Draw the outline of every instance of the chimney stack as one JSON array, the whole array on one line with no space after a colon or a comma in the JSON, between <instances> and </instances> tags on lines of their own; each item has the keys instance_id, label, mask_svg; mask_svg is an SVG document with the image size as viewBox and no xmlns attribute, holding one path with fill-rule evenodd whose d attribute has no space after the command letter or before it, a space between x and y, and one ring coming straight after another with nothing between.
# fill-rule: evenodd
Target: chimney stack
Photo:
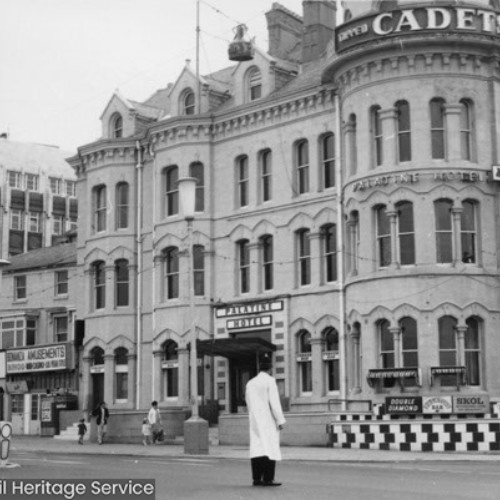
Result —
<instances>
[{"instance_id":1,"label":"chimney stack","mask_svg":"<svg viewBox=\"0 0 500 500\"><path fill-rule=\"evenodd\" d=\"M318 59L325 50L329 43L333 38L336 25L336 2L329 0L305 0L303 3L303 24L304 22L302 45L302 63L306 63Z\"/></svg>"},{"instance_id":2,"label":"chimney stack","mask_svg":"<svg viewBox=\"0 0 500 500\"><path fill-rule=\"evenodd\" d=\"M293 62L300 62L301 55L300 50L303 32L303 25L302 18L277 2L274 2L270 11L266 13L269 41L269 48L268 52L270 56Z\"/></svg>"}]
</instances>

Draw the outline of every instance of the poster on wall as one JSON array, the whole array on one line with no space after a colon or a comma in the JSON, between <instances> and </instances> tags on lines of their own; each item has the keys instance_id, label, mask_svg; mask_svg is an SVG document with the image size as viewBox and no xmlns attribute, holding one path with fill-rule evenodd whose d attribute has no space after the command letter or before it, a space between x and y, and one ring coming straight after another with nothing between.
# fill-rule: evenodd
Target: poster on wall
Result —
<instances>
[{"instance_id":1,"label":"poster on wall","mask_svg":"<svg viewBox=\"0 0 500 500\"><path fill-rule=\"evenodd\" d=\"M422 401L423 411L424 414L441 414L452 413L453 408L451 396L424 396Z\"/></svg>"}]
</instances>

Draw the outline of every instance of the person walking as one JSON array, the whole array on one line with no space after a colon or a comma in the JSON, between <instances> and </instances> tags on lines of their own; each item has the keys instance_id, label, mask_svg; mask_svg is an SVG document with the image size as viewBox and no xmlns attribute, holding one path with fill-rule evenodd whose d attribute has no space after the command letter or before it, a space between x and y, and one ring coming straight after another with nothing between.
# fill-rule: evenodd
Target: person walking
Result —
<instances>
[{"instance_id":1,"label":"person walking","mask_svg":"<svg viewBox=\"0 0 500 500\"><path fill-rule=\"evenodd\" d=\"M84 436L87 431L87 426L86 426L84 418L81 418L78 425L78 444L83 445L83 442Z\"/></svg>"},{"instance_id":2,"label":"person walking","mask_svg":"<svg viewBox=\"0 0 500 500\"><path fill-rule=\"evenodd\" d=\"M279 486L283 483L274 482L276 461L281 460L280 443L280 433L286 422L283 413L276 381L271 375L272 363L271 357L267 354L260 360L259 373L248 382L246 386L245 397L249 419L250 445L249 451L251 462L252 477L254 486Z\"/></svg>"},{"instance_id":3,"label":"person walking","mask_svg":"<svg viewBox=\"0 0 500 500\"><path fill-rule=\"evenodd\" d=\"M151 404L151 408L148 414L148 421L151 427L152 443L155 444L160 441L162 436L163 430L161 424L161 416L157 401L153 401Z\"/></svg>"},{"instance_id":4,"label":"person walking","mask_svg":"<svg viewBox=\"0 0 500 500\"><path fill-rule=\"evenodd\" d=\"M151 426L148 421L148 417L143 419L142 427L143 445L147 447L150 443L151 435Z\"/></svg>"},{"instance_id":5,"label":"person walking","mask_svg":"<svg viewBox=\"0 0 500 500\"><path fill-rule=\"evenodd\" d=\"M109 411L105 402L103 402L95 408L92 415L96 417L98 444L102 446L104 437L107 432L107 424L109 417Z\"/></svg>"}]
</instances>

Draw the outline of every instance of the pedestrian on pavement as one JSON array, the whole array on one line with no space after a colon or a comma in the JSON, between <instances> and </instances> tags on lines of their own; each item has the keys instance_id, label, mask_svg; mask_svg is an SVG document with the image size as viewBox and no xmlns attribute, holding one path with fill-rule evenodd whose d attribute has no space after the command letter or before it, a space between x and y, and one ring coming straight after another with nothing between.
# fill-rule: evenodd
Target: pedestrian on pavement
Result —
<instances>
[{"instance_id":1,"label":"pedestrian on pavement","mask_svg":"<svg viewBox=\"0 0 500 500\"><path fill-rule=\"evenodd\" d=\"M152 441L153 444L156 444L163 439L163 430L161 424L161 416L160 411L158 407L158 403L156 400L151 403L151 408L148 414L148 421L151 427Z\"/></svg>"},{"instance_id":2,"label":"pedestrian on pavement","mask_svg":"<svg viewBox=\"0 0 500 500\"><path fill-rule=\"evenodd\" d=\"M271 375L272 361L271 356L267 354L260 359L258 375L253 378L247 383L245 396L249 418L250 442L250 452L253 486L279 486L283 483L275 482L275 462L281 460L280 443L280 432L286 423L283 413L276 381Z\"/></svg>"},{"instance_id":3,"label":"pedestrian on pavement","mask_svg":"<svg viewBox=\"0 0 500 500\"><path fill-rule=\"evenodd\" d=\"M142 427L143 445L147 447L150 443L151 437L151 425L150 425L147 417L143 419Z\"/></svg>"},{"instance_id":4,"label":"pedestrian on pavement","mask_svg":"<svg viewBox=\"0 0 500 500\"><path fill-rule=\"evenodd\" d=\"M99 445L103 444L104 437L107 432L107 425L109 417L109 411L105 402L103 402L95 408L92 414L96 417L98 440Z\"/></svg>"},{"instance_id":5,"label":"pedestrian on pavement","mask_svg":"<svg viewBox=\"0 0 500 500\"><path fill-rule=\"evenodd\" d=\"M84 418L81 418L78 425L78 437L79 435L78 442L79 444L83 445L83 442L84 436L87 431L87 426L86 426Z\"/></svg>"}]
</instances>

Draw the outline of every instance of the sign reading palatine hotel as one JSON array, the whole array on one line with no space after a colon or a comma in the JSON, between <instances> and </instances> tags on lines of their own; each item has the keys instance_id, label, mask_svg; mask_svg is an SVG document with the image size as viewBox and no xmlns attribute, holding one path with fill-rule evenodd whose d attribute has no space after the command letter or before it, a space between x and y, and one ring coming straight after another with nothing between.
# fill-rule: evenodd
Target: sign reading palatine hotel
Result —
<instances>
[{"instance_id":1,"label":"sign reading palatine hotel","mask_svg":"<svg viewBox=\"0 0 500 500\"><path fill-rule=\"evenodd\" d=\"M22 349L14 349L6 351L6 370L8 374L67 369L68 367L68 350L66 344L58 344Z\"/></svg>"},{"instance_id":2,"label":"sign reading palatine hotel","mask_svg":"<svg viewBox=\"0 0 500 500\"><path fill-rule=\"evenodd\" d=\"M272 314L263 314L266 313L271 313L283 310L283 301L278 300L274 301L242 304L235 304L215 309L216 318L228 318L226 321L226 326L228 330L267 327L272 325L273 319Z\"/></svg>"},{"instance_id":3,"label":"sign reading palatine hotel","mask_svg":"<svg viewBox=\"0 0 500 500\"><path fill-rule=\"evenodd\" d=\"M427 31L436 32L475 33L485 35L500 36L500 13L487 9L464 5L459 6L453 5L448 6L438 6L432 5L389 11L354 20L339 27L336 31L336 52L341 52L356 45L373 40L395 35L414 34Z\"/></svg>"}]
</instances>

